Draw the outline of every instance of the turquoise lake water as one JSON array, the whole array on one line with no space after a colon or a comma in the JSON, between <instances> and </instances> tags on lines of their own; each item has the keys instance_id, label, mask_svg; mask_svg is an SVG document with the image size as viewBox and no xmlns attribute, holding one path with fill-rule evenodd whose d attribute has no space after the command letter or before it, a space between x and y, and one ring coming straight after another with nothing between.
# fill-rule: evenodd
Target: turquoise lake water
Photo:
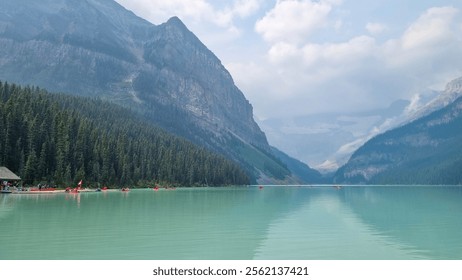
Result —
<instances>
[{"instance_id":1,"label":"turquoise lake water","mask_svg":"<svg viewBox=\"0 0 462 280\"><path fill-rule=\"evenodd\" d=\"M462 187L418 187L348 186L338 189L330 187L267 186L262 189L255 187L239 187L162 190L133 190L129 192L103 192L99 193L22 195L0 194L0 260L59 260L63 259L92 260L166 260L189 259L245 260L250 259L340 260L397 259L462 259Z\"/></svg>"}]
</instances>

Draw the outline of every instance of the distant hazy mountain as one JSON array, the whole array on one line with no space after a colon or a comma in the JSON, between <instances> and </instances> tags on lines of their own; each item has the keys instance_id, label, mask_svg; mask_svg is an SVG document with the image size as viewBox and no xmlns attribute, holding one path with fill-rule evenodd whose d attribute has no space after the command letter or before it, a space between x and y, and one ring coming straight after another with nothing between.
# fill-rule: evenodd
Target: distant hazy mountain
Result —
<instances>
[{"instance_id":1,"label":"distant hazy mountain","mask_svg":"<svg viewBox=\"0 0 462 280\"><path fill-rule=\"evenodd\" d=\"M348 163L339 170L335 177L335 182L364 183L409 184L462 184L462 96L447 106L405 125L377 136L372 139L354 153Z\"/></svg>"},{"instance_id":2,"label":"distant hazy mountain","mask_svg":"<svg viewBox=\"0 0 462 280\"><path fill-rule=\"evenodd\" d=\"M457 99L462 96L462 77L455 79L447 84L445 90L442 92L435 98L418 108L409 116L408 121L412 121L427 115L448 105L453 102Z\"/></svg>"},{"instance_id":3,"label":"distant hazy mountain","mask_svg":"<svg viewBox=\"0 0 462 280\"><path fill-rule=\"evenodd\" d=\"M271 144L293 157L300 159L324 174L334 172L348 161L352 154L370 139L377 135L416 120L448 105L462 95L462 77L449 82L444 91L427 90L415 95L412 100L397 100L387 107L379 110L365 110L361 112L351 113L328 113L302 116L288 119L277 119L271 118L259 121L260 126L264 129Z\"/></svg>"},{"instance_id":4,"label":"distant hazy mountain","mask_svg":"<svg viewBox=\"0 0 462 280\"><path fill-rule=\"evenodd\" d=\"M274 147L272 147L274 154L291 170L294 177L300 182L304 182L308 184L313 184L328 183L330 182L330 178L323 177L321 173L316 170L310 168L309 166L302 162L287 155L281 151Z\"/></svg>"},{"instance_id":5,"label":"distant hazy mountain","mask_svg":"<svg viewBox=\"0 0 462 280\"><path fill-rule=\"evenodd\" d=\"M372 137L393 127L399 124L398 122L402 119L406 108L410 103L405 100L397 100L387 108L380 110L375 110L365 111L358 113L329 113L303 116L290 119L269 119L259 122L261 126L265 131L271 143L291 156L299 159L320 171L324 173L334 172L342 165L346 163L355 150Z\"/></svg>"},{"instance_id":6,"label":"distant hazy mountain","mask_svg":"<svg viewBox=\"0 0 462 280\"><path fill-rule=\"evenodd\" d=\"M138 17L112 0L1 0L0 5L0 80L40 86L51 91L98 97L131 107L166 129L236 160L256 177L279 177L282 173L290 177L290 173L285 166L275 161L265 135L253 119L253 108L240 90L236 87L232 78L219 59L176 17L163 24L156 26ZM281 174L272 174L272 170L284 170Z\"/></svg>"}]
</instances>

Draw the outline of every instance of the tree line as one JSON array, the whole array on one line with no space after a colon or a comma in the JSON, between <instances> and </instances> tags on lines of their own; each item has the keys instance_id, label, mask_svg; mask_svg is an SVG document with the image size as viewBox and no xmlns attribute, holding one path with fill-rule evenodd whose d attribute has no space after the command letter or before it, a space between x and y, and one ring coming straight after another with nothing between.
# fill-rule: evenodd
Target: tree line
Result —
<instances>
[{"instance_id":1,"label":"tree line","mask_svg":"<svg viewBox=\"0 0 462 280\"><path fill-rule=\"evenodd\" d=\"M88 184L97 184L114 186L135 185L140 186L155 183L165 183L185 186L204 185L216 185L249 184L249 176L235 163L221 156L199 147L184 139L172 135L140 118L136 112L98 99L78 97L61 94L53 94L37 87L24 87L0 81L0 165L5 166L20 176L26 184L35 184L45 182L62 186L74 185L81 180Z\"/></svg>"}]
</instances>

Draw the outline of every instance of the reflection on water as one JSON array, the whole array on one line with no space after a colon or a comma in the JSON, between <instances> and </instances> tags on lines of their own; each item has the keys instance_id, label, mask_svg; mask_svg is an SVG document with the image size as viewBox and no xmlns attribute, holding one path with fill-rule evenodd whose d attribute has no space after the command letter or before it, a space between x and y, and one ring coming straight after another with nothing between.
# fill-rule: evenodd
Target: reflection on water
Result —
<instances>
[{"instance_id":1,"label":"reflection on water","mask_svg":"<svg viewBox=\"0 0 462 280\"><path fill-rule=\"evenodd\" d=\"M250 187L186 189L154 191L150 190L135 190L128 193L116 192L40 195L0 195L0 259L407 259L434 258L460 259L462 255L462 242L458 235L462 229L462 223L458 215L462 209L460 188L440 187L345 187L339 190L329 187L290 187L280 186L261 189Z\"/></svg>"},{"instance_id":2,"label":"reflection on water","mask_svg":"<svg viewBox=\"0 0 462 280\"><path fill-rule=\"evenodd\" d=\"M351 187L344 190L344 200L363 222L367 224L376 231L385 236L389 236L394 241L420 250L425 258L436 259L462 259L462 239L460 235L462 228L462 220L459 215L462 211L462 188L457 186L437 187L416 187Z\"/></svg>"},{"instance_id":3,"label":"reflection on water","mask_svg":"<svg viewBox=\"0 0 462 280\"><path fill-rule=\"evenodd\" d=\"M327 189L314 189L307 194L307 203L295 211L274 221L270 226L267 237L259 249L256 259L413 259L424 258L419 250L405 244L394 242L391 237L383 234L361 220L344 200L342 191Z\"/></svg>"}]
</instances>

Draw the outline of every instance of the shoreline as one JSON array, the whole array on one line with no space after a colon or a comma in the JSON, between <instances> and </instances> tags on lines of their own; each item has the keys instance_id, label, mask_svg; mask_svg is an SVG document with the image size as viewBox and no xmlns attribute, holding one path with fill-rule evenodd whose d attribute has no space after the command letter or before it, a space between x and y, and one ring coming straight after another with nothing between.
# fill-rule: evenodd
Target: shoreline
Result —
<instances>
[{"instance_id":1,"label":"shoreline","mask_svg":"<svg viewBox=\"0 0 462 280\"><path fill-rule=\"evenodd\" d=\"M65 190L42 191L13 191L7 194L32 195L51 194L71 194L90 193L108 192L112 192L121 191L118 189L111 189L98 191L95 189L81 189L83 190L79 190L76 192L68 192Z\"/></svg>"}]
</instances>

